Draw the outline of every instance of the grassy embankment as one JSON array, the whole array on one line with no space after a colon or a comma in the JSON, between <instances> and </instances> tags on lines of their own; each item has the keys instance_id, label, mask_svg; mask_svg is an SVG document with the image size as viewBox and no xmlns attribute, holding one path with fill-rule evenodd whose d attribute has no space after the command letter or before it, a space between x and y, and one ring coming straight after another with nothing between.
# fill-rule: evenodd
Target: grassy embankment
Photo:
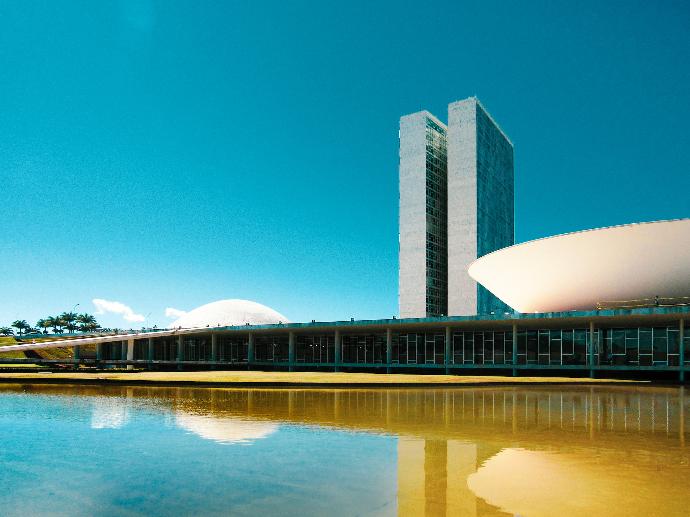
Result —
<instances>
[{"instance_id":1,"label":"grassy embankment","mask_svg":"<svg viewBox=\"0 0 690 517\"><path fill-rule=\"evenodd\" d=\"M34 353L42 359L71 359L73 356L73 351L67 342L65 348L55 348L36 350ZM20 367L36 367L36 365L26 363L22 364L12 363L3 363L2 359L22 359L34 357L20 351L14 352L4 352L0 353L0 367L11 367L15 368ZM4 346L17 344L17 340L12 336L4 336L0 338L0 346ZM81 347L85 355L91 352L95 353L95 345L89 345ZM34 341L39 342L47 340L52 340L55 338L36 338ZM66 342L73 338L66 336L65 339Z\"/></svg>"}]
</instances>

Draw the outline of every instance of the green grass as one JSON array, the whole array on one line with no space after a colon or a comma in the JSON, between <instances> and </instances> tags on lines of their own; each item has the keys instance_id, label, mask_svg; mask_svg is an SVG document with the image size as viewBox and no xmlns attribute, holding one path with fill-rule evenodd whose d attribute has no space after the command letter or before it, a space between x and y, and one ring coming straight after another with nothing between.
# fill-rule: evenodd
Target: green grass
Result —
<instances>
[{"instance_id":1,"label":"green grass","mask_svg":"<svg viewBox=\"0 0 690 517\"><path fill-rule=\"evenodd\" d=\"M6 352L0 353L0 359L5 358L17 359L18 358L25 358L24 352L18 351L16 352ZM7 346L17 344L15 338L11 336L2 336L0 339L0 346Z\"/></svg>"},{"instance_id":2,"label":"green grass","mask_svg":"<svg viewBox=\"0 0 690 517\"><path fill-rule=\"evenodd\" d=\"M69 344L69 340L65 339L65 347L60 348L40 349L35 352L44 359L52 360L55 359L73 359L73 349ZM0 353L0 359L5 358L11 359L26 358L26 355L20 351L15 352L8 352ZM95 356L95 345L85 345L81 347L82 355L86 356L90 355ZM0 338L0 346L4 346L17 344L16 340L13 336L6 337L4 336ZM35 338L36 343L48 340L53 340L53 338Z\"/></svg>"}]
</instances>

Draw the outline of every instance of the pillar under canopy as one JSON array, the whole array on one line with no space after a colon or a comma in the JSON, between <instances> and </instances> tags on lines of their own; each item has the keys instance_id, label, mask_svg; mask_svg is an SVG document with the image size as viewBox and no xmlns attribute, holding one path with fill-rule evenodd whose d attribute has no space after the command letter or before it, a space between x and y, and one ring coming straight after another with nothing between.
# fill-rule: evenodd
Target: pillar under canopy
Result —
<instances>
[{"instance_id":1,"label":"pillar under canopy","mask_svg":"<svg viewBox=\"0 0 690 517\"><path fill-rule=\"evenodd\" d=\"M445 340L444 355L445 373L450 375L451 355L451 343L452 335L450 327L445 327Z\"/></svg>"},{"instance_id":2,"label":"pillar under canopy","mask_svg":"<svg viewBox=\"0 0 690 517\"><path fill-rule=\"evenodd\" d=\"M341 338L340 331L336 329L335 334L335 366L334 370L337 372L340 371L341 357L342 348L341 345Z\"/></svg>"},{"instance_id":3,"label":"pillar under canopy","mask_svg":"<svg viewBox=\"0 0 690 517\"><path fill-rule=\"evenodd\" d=\"M177 356L178 370L182 370L182 363L184 360L184 340L182 335L178 335L177 344Z\"/></svg>"},{"instance_id":4,"label":"pillar under canopy","mask_svg":"<svg viewBox=\"0 0 690 517\"><path fill-rule=\"evenodd\" d=\"M212 333L211 336L211 361L216 363L218 355L217 348L218 337L216 333Z\"/></svg>"},{"instance_id":5,"label":"pillar under canopy","mask_svg":"<svg viewBox=\"0 0 690 517\"><path fill-rule=\"evenodd\" d=\"M679 381L683 384L685 381L685 354L684 337L685 329L684 320L680 318L679 327Z\"/></svg>"},{"instance_id":6,"label":"pillar under canopy","mask_svg":"<svg viewBox=\"0 0 690 517\"><path fill-rule=\"evenodd\" d=\"M295 355L295 333L290 331L288 338L288 355L289 371L293 371L294 367Z\"/></svg>"},{"instance_id":7,"label":"pillar under canopy","mask_svg":"<svg viewBox=\"0 0 690 517\"><path fill-rule=\"evenodd\" d=\"M515 377L518 373L517 367L518 361L518 337L517 324L514 323L512 326L512 362L513 366L512 375Z\"/></svg>"},{"instance_id":8,"label":"pillar under canopy","mask_svg":"<svg viewBox=\"0 0 690 517\"><path fill-rule=\"evenodd\" d=\"M134 359L134 339L129 339L127 342L127 353L126 360L129 361L133 361ZM127 364L127 370L133 370L135 365L131 364Z\"/></svg>"},{"instance_id":9,"label":"pillar under canopy","mask_svg":"<svg viewBox=\"0 0 690 517\"><path fill-rule=\"evenodd\" d=\"M392 329L386 329L386 355L387 373L391 373L391 368L390 366L392 362Z\"/></svg>"},{"instance_id":10,"label":"pillar under canopy","mask_svg":"<svg viewBox=\"0 0 690 517\"><path fill-rule=\"evenodd\" d=\"M255 356L254 341L254 337L253 333L249 333L248 336L248 363L250 366L253 361L254 363Z\"/></svg>"},{"instance_id":11,"label":"pillar under canopy","mask_svg":"<svg viewBox=\"0 0 690 517\"><path fill-rule=\"evenodd\" d=\"M149 364L149 368L151 368L154 359L155 353L154 339L150 337L149 339L148 337L148 342L147 359Z\"/></svg>"},{"instance_id":12,"label":"pillar under canopy","mask_svg":"<svg viewBox=\"0 0 690 517\"><path fill-rule=\"evenodd\" d=\"M594 370L595 362L595 353L594 326L594 322L590 320L589 335L589 360L588 360L590 368L590 378L595 378L595 368Z\"/></svg>"}]
</instances>

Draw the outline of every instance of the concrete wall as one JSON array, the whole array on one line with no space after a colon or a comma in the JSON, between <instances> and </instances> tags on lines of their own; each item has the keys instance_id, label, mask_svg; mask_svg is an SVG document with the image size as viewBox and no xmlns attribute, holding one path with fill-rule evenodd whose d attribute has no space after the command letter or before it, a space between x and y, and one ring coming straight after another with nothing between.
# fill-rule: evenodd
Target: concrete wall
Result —
<instances>
[{"instance_id":1,"label":"concrete wall","mask_svg":"<svg viewBox=\"0 0 690 517\"><path fill-rule=\"evenodd\" d=\"M448 107L448 311L449 315L472 315L477 313L477 284L467 273L468 265L477 258L477 134L476 117L477 104L475 98L451 103Z\"/></svg>"}]
</instances>

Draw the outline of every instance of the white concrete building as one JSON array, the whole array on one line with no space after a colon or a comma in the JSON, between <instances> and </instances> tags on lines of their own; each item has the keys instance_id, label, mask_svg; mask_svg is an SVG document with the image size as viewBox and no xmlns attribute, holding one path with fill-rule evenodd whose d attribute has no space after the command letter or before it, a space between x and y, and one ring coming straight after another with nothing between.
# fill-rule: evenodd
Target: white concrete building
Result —
<instances>
[{"instance_id":1,"label":"white concrete building","mask_svg":"<svg viewBox=\"0 0 690 517\"><path fill-rule=\"evenodd\" d=\"M448 127L426 110L400 118L399 308L401 317L486 314L509 310L506 306L467 274L467 267L478 257L514 243L513 145L475 97L449 104Z\"/></svg>"}]
</instances>

